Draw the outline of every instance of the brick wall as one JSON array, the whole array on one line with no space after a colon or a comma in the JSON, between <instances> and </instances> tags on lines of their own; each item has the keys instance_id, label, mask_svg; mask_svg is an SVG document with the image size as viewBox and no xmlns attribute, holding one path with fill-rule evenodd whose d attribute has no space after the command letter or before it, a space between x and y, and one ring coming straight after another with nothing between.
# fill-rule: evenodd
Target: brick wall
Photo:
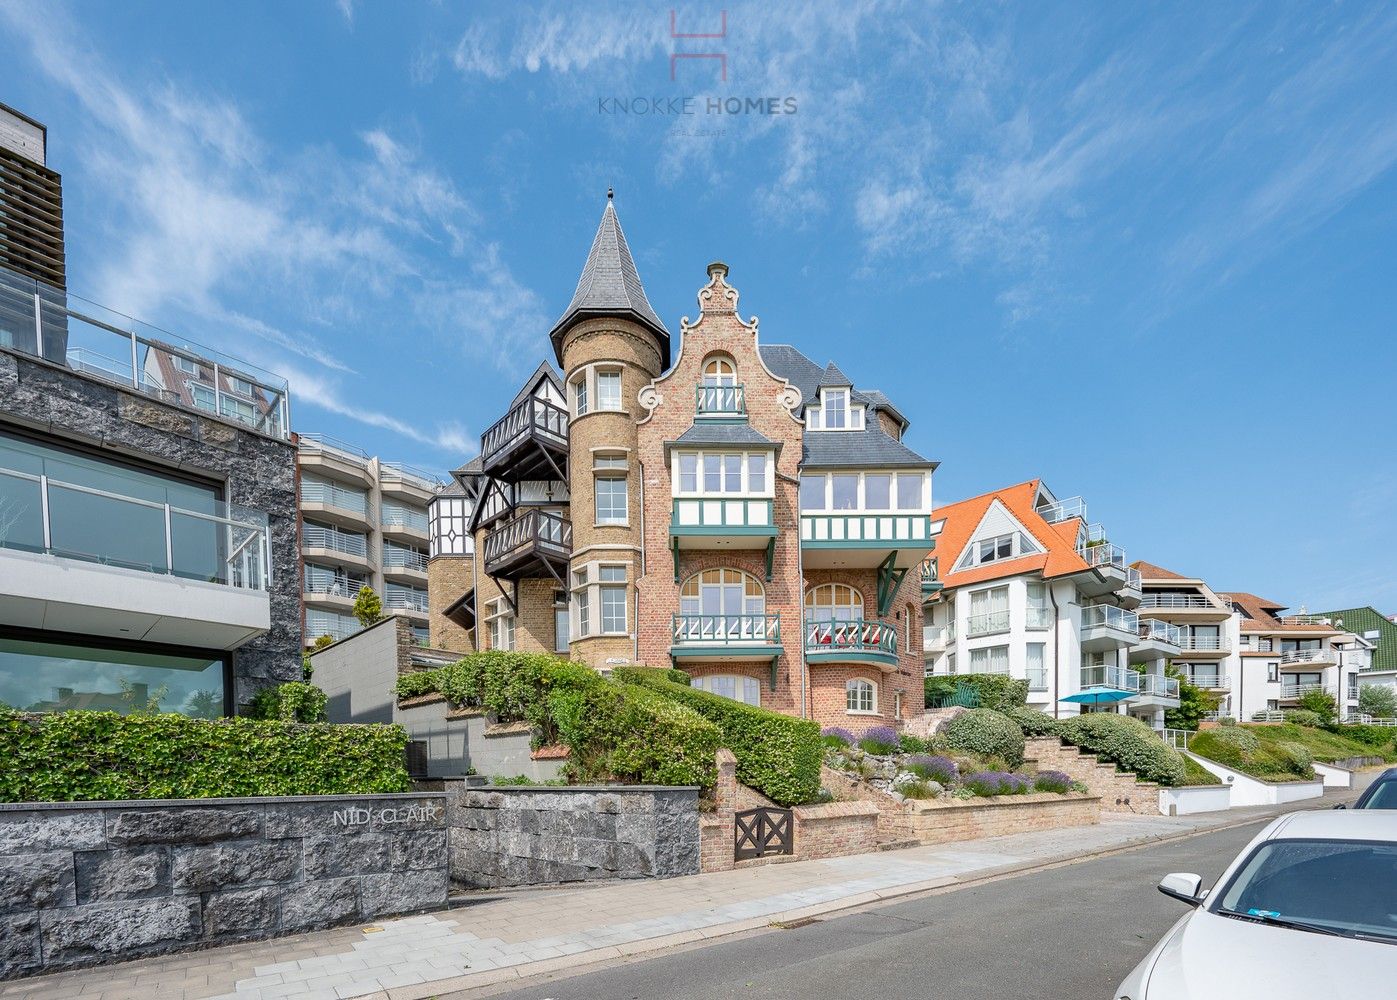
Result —
<instances>
[{"instance_id":1,"label":"brick wall","mask_svg":"<svg viewBox=\"0 0 1397 1000\"><path fill-rule=\"evenodd\" d=\"M1117 770L1114 764L1102 763L1093 755L1054 737L1037 737L1026 740L1025 760L1033 762L1037 770L1059 770L1085 785L1092 795L1099 797L1102 809L1107 812L1158 815L1159 785L1138 780L1134 774Z\"/></svg>"},{"instance_id":2,"label":"brick wall","mask_svg":"<svg viewBox=\"0 0 1397 1000\"><path fill-rule=\"evenodd\" d=\"M959 800L955 799L916 801L909 803L912 833L922 844L936 844L1098 823L1102 802L1093 795L1041 793L992 799Z\"/></svg>"},{"instance_id":3,"label":"brick wall","mask_svg":"<svg viewBox=\"0 0 1397 1000\"><path fill-rule=\"evenodd\" d=\"M474 634L443 615L443 610L458 600L474 586L474 558L470 556L438 556L428 562L429 640L433 647L464 653L473 652L475 648Z\"/></svg>"},{"instance_id":4,"label":"brick wall","mask_svg":"<svg viewBox=\"0 0 1397 1000\"><path fill-rule=\"evenodd\" d=\"M834 802L825 804L797 807L793 809L794 835L794 848L796 856L804 860L867 853L878 848L878 808L873 802Z\"/></svg>"},{"instance_id":5,"label":"brick wall","mask_svg":"<svg viewBox=\"0 0 1397 1000\"><path fill-rule=\"evenodd\" d=\"M717 778L715 788L715 810L700 815L700 865L703 872L731 870L735 865L734 852L735 823L734 816L737 804L736 758L728 749L720 749L716 754Z\"/></svg>"},{"instance_id":6,"label":"brick wall","mask_svg":"<svg viewBox=\"0 0 1397 1000\"><path fill-rule=\"evenodd\" d=\"M0 805L0 978L317 929L446 905L447 885L444 795L429 793L400 795Z\"/></svg>"}]
</instances>

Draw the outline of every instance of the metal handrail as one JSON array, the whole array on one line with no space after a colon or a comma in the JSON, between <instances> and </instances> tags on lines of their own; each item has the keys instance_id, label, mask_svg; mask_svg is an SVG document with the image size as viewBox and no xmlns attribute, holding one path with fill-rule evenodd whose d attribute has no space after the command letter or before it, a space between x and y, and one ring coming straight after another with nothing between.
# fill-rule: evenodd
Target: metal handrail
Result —
<instances>
[{"instance_id":1,"label":"metal handrail","mask_svg":"<svg viewBox=\"0 0 1397 1000\"><path fill-rule=\"evenodd\" d=\"M1180 686L1177 678L1151 673L1140 673L1140 682L1139 689L1142 694L1149 694L1162 697L1177 698L1180 693Z\"/></svg>"},{"instance_id":2,"label":"metal handrail","mask_svg":"<svg viewBox=\"0 0 1397 1000\"><path fill-rule=\"evenodd\" d=\"M322 527L317 525L305 524L302 530L302 545L308 548L321 548L361 557L367 557L367 538L361 534L340 531L332 527Z\"/></svg>"},{"instance_id":3,"label":"metal handrail","mask_svg":"<svg viewBox=\"0 0 1397 1000\"><path fill-rule=\"evenodd\" d=\"M672 614L672 645L751 645L780 645L780 613L753 613L732 615Z\"/></svg>"},{"instance_id":4,"label":"metal handrail","mask_svg":"<svg viewBox=\"0 0 1397 1000\"><path fill-rule=\"evenodd\" d=\"M966 620L966 636L971 637L1006 632L1010 631L1010 613L1007 609L968 616Z\"/></svg>"},{"instance_id":5,"label":"metal handrail","mask_svg":"<svg viewBox=\"0 0 1397 1000\"><path fill-rule=\"evenodd\" d=\"M1081 609L1081 625L1083 629L1098 627L1108 627L1127 632L1133 635L1138 635L1140 626L1138 616L1135 612L1126 610L1112 605L1089 605Z\"/></svg>"},{"instance_id":6,"label":"metal handrail","mask_svg":"<svg viewBox=\"0 0 1397 1000\"><path fill-rule=\"evenodd\" d=\"M369 586L369 581L365 578L357 578L312 565L307 565L302 588L302 593L340 597L352 600L363 586Z\"/></svg>"},{"instance_id":7,"label":"metal handrail","mask_svg":"<svg viewBox=\"0 0 1397 1000\"><path fill-rule=\"evenodd\" d=\"M1110 566L1123 570L1125 569L1125 551L1120 547L1106 541L1102 541L1088 544L1084 549L1082 556L1089 566L1095 568Z\"/></svg>"},{"instance_id":8,"label":"metal handrail","mask_svg":"<svg viewBox=\"0 0 1397 1000\"><path fill-rule=\"evenodd\" d=\"M884 621L855 619L844 621L813 621L807 619L805 623L805 648L807 653L819 653L839 651L859 651L883 653L897 656L897 630L895 626Z\"/></svg>"},{"instance_id":9,"label":"metal handrail","mask_svg":"<svg viewBox=\"0 0 1397 1000\"><path fill-rule=\"evenodd\" d=\"M1125 588L1130 589L1138 590L1142 589L1142 577L1140 571L1136 568L1127 566L1125 570L1126 577Z\"/></svg>"},{"instance_id":10,"label":"metal handrail","mask_svg":"<svg viewBox=\"0 0 1397 1000\"><path fill-rule=\"evenodd\" d=\"M266 514L246 510L245 519L185 509L168 504L134 497L7 468L0 468L0 476L34 484L37 488L36 502L41 521L41 532L27 541L11 537L12 527L0 538L0 547L10 547L129 568L151 573L181 577L259 591L268 589L270 574L270 541ZM163 547L152 555L164 558L138 561L120 558L109 553L77 551L55 543L55 534L60 532L64 523L61 513L53 511L50 495L56 490L82 494L150 510L161 517L163 524ZM182 570L176 565L175 526L178 518L189 518L223 528L214 538L215 557L223 566L214 576ZM216 509L231 513L232 506L222 501L214 501Z\"/></svg>"},{"instance_id":11,"label":"metal handrail","mask_svg":"<svg viewBox=\"0 0 1397 1000\"><path fill-rule=\"evenodd\" d=\"M1081 496L1072 496L1044 506L1038 509L1039 515L1049 523L1055 523L1072 518L1079 518L1085 521L1087 514L1087 504Z\"/></svg>"},{"instance_id":12,"label":"metal handrail","mask_svg":"<svg viewBox=\"0 0 1397 1000\"><path fill-rule=\"evenodd\" d=\"M729 416L745 414L745 387L741 383L733 385L714 385L698 384L695 389L695 416Z\"/></svg>"},{"instance_id":13,"label":"metal handrail","mask_svg":"<svg viewBox=\"0 0 1397 1000\"><path fill-rule=\"evenodd\" d=\"M332 451L341 457L352 460L354 464L367 465L371 457L368 453L335 437L317 432L309 433L297 431L298 451Z\"/></svg>"},{"instance_id":14,"label":"metal handrail","mask_svg":"<svg viewBox=\"0 0 1397 1000\"><path fill-rule=\"evenodd\" d=\"M427 593L400 587L390 584L385 589L383 604L386 609L393 610L411 610L423 613L427 613L429 609Z\"/></svg>"},{"instance_id":15,"label":"metal handrail","mask_svg":"<svg viewBox=\"0 0 1397 1000\"><path fill-rule=\"evenodd\" d=\"M1157 593L1145 593L1142 598L1141 608L1180 609L1208 609L1223 610L1203 595Z\"/></svg>"},{"instance_id":16,"label":"metal handrail","mask_svg":"<svg viewBox=\"0 0 1397 1000\"><path fill-rule=\"evenodd\" d=\"M403 463L391 462L384 462L379 465L380 473L380 480L386 482L405 482L412 483L432 492L444 485L444 480L433 473Z\"/></svg>"},{"instance_id":17,"label":"metal handrail","mask_svg":"<svg viewBox=\"0 0 1397 1000\"><path fill-rule=\"evenodd\" d=\"M530 508L491 531L486 537L484 547L484 557L487 564L496 562L519 550L535 545L551 552L562 559L570 556L572 541L572 523L560 514Z\"/></svg>"},{"instance_id":18,"label":"metal handrail","mask_svg":"<svg viewBox=\"0 0 1397 1000\"><path fill-rule=\"evenodd\" d=\"M1279 697L1288 699L1299 697L1307 693L1318 691L1332 693L1332 689L1324 683L1308 682L1304 683L1282 684Z\"/></svg>"},{"instance_id":19,"label":"metal handrail","mask_svg":"<svg viewBox=\"0 0 1397 1000\"><path fill-rule=\"evenodd\" d=\"M1172 748L1179 751L1187 750L1189 739L1192 735L1192 731L1167 728L1155 730L1166 744Z\"/></svg>"},{"instance_id":20,"label":"metal handrail","mask_svg":"<svg viewBox=\"0 0 1397 1000\"><path fill-rule=\"evenodd\" d=\"M1231 689L1230 676L1223 674L1192 674L1188 675L1188 681L1196 687L1207 689Z\"/></svg>"},{"instance_id":21,"label":"metal handrail","mask_svg":"<svg viewBox=\"0 0 1397 1000\"><path fill-rule=\"evenodd\" d=\"M482 436L482 459L488 463L493 456L516 441L534 433L565 447L568 442L569 415L567 410L547 400L536 397L529 397L514 407L502 418L489 427Z\"/></svg>"},{"instance_id":22,"label":"metal handrail","mask_svg":"<svg viewBox=\"0 0 1397 1000\"><path fill-rule=\"evenodd\" d=\"M1187 651L1213 651L1224 652L1230 650L1230 640L1222 636L1198 636L1187 634L1182 636L1181 649Z\"/></svg>"},{"instance_id":23,"label":"metal handrail","mask_svg":"<svg viewBox=\"0 0 1397 1000\"><path fill-rule=\"evenodd\" d=\"M397 505L384 502L381 507L380 525L387 527L401 527L426 534L428 528L428 519L426 513L408 509Z\"/></svg>"},{"instance_id":24,"label":"metal handrail","mask_svg":"<svg viewBox=\"0 0 1397 1000\"><path fill-rule=\"evenodd\" d=\"M1318 625L1329 626L1333 624L1330 616L1314 614L1300 614L1298 615L1283 616L1277 620L1283 625Z\"/></svg>"},{"instance_id":25,"label":"metal handrail","mask_svg":"<svg viewBox=\"0 0 1397 1000\"><path fill-rule=\"evenodd\" d=\"M1336 659L1335 651L1323 649L1303 649L1285 652L1281 654L1280 663L1284 665L1302 663L1310 663L1320 661L1331 662Z\"/></svg>"},{"instance_id":26,"label":"metal handrail","mask_svg":"<svg viewBox=\"0 0 1397 1000\"><path fill-rule=\"evenodd\" d=\"M1182 648L1184 639L1182 627L1155 619L1140 619L1138 635L1142 639L1152 639L1162 641Z\"/></svg>"},{"instance_id":27,"label":"metal handrail","mask_svg":"<svg viewBox=\"0 0 1397 1000\"><path fill-rule=\"evenodd\" d=\"M328 612L308 610L306 614L305 636L308 644L323 635L329 634L337 641L355 634L363 628L354 618Z\"/></svg>"},{"instance_id":28,"label":"metal handrail","mask_svg":"<svg viewBox=\"0 0 1397 1000\"><path fill-rule=\"evenodd\" d=\"M396 546L385 542L380 553L383 567L388 568L405 569L425 572L427 568L427 558L417 550Z\"/></svg>"},{"instance_id":29,"label":"metal handrail","mask_svg":"<svg viewBox=\"0 0 1397 1000\"><path fill-rule=\"evenodd\" d=\"M372 510L367 493L346 488L333 483L303 478L300 485L300 498L302 503L326 504L367 517Z\"/></svg>"}]
</instances>

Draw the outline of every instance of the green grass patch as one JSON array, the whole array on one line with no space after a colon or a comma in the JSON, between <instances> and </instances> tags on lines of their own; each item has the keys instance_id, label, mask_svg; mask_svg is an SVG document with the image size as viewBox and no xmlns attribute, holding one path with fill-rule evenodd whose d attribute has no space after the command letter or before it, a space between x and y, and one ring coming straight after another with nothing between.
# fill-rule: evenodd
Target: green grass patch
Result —
<instances>
[{"instance_id":1,"label":"green grass patch","mask_svg":"<svg viewBox=\"0 0 1397 1000\"><path fill-rule=\"evenodd\" d=\"M1192 758L1184 756L1185 778L1182 785L1189 786L1214 785L1221 784L1221 780Z\"/></svg>"}]
</instances>

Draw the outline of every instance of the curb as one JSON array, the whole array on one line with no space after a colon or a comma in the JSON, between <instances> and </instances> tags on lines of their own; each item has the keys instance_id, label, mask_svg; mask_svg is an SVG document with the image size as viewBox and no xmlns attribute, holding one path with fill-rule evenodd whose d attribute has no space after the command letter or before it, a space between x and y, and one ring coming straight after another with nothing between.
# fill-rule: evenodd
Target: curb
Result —
<instances>
[{"instance_id":1,"label":"curb","mask_svg":"<svg viewBox=\"0 0 1397 1000\"><path fill-rule=\"evenodd\" d=\"M992 868L966 878L948 876L850 896L841 899L697 930L691 930L609 947L412 986L398 987L367 996L364 1000L446 1000L463 997L476 990L505 984L520 985L533 977L562 972L569 976L584 974L620 960L629 960L687 945L706 945L722 939L769 929L774 925L861 910L918 896L947 893L1021 875L1053 869L1153 845L1181 841L1193 837L1271 821L1279 813L1247 817L1205 828L1143 836L1087 853L1071 853Z\"/></svg>"}]
</instances>

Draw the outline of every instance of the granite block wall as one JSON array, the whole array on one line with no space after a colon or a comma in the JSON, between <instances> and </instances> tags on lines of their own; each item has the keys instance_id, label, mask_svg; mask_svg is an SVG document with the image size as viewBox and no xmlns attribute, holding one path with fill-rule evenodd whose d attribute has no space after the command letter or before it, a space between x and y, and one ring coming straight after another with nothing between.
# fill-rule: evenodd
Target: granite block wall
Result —
<instances>
[{"instance_id":1,"label":"granite block wall","mask_svg":"<svg viewBox=\"0 0 1397 1000\"><path fill-rule=\"evenodd\" d=\"M624 878L660 878L699 873L698 788L689 787L622 786L518 787L484 789L454 788L447 806L451 881L473 887L499 887Z\"/></svg>"},{"instance_id":2,"label":"granite block wall","mask_svg":"<svg viewBox=\"0 0 1397 1000\"><path fill-rule=\"evenodd\" d=\"M445 794L423 793L396 795L0 805L0 979L59 969L296 932L444 906L448 888Z\"/></svg>"}]
</instances>

